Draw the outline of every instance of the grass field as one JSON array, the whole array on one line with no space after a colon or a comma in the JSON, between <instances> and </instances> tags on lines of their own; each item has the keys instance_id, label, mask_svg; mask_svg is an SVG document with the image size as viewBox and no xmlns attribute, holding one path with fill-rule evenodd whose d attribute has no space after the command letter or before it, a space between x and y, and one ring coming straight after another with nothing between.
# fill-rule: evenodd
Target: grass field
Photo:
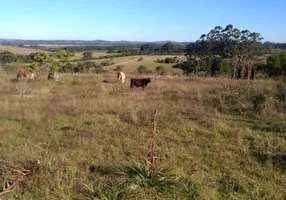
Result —
<instances>
[{"instance_id":1,"label":"grass field","mask_svg":"<svg viewBox=\"0 0 286 200\"><path fill-rule=\"evenodd\" d=\"M96 51L92 53L93 58L94 57L102 56L111 55L109 54L105 51ZM76 55L70 58L71 60L76 59L82 59L83 57L83 53L85 52L78 52L74 54Z\"/></svg>"},{"instance_id":2,"label":"grass field","mask_svg":"<svg viewBox=\"0 0 286 200\"><path fill-rule=\"evenodd\" d=\"M168 63L170 64L163 63L159 63L155 61L158 59L164 59L167 57L175 57L172 55L156 55L152 56L148 55L143 55L145 56L132 56L118 58L114 58L112 61L116 64L110 68L113 69L115 69L117 65L122 65L124 66L123 71L129 73L131 73L136 72L137 68L141 65L144 65L149 70L150 70L154 71L157 66L163 66L167 69L165 70L170 70L180 72L180 70L173 69L172 66L176 64L172 63ZM185 60L185 56L181 55L183 56L177 56L179 59L184 60ZM139 61L137 60L141 57L142 57L142 60Z\"/></svg>"},{"instance_id":3,"label":"grass field","mask_svg":"<svg viewBox=\"0 0 286 200\"><path fill-rule=\"evenodd\" d=\"M28 48L18 47L12 46L0 45L0 52L3 51L8 51L14 54L28 54L35 53L41 51L41 52L45 52L46 51L36 49Z\"/></svg>"},{"instance_id":4,"label":"grass field","mask_svg":"<svg viewBox=\"0 0 286 200\"><path fill-rule=\"evenodd\" d=\"M149 70L155 71L153 70L155 70L157 66L164 66L166 71L171 71L172 73L175 72L179 74L183 72L179 69L175 69L171 67L176 64L174 63L168 63L170 64L156 62L157 59L164 59L167 57L174 57L174 55L153 55L155 56L147 55L141 55L139 56L132 56L120 57L109 59L90 60L92 61L90 62L95 62L99 64L104 61L111 60L114 64L105 67L106 70L113 71L116 69L116 66L123 65L123 71L128 74L133 74L137 72L137 68L141 65L144 65ZM104 52L97 52L92 56L108 55L110 55ZM186 58L185 56L181 55L177 56L179 60L185 60ZM73 58L73 59L76 57L81 58L83 54L77 54ZM142 57L142 60L138 61L141 57ZM82 62L87 62L85 61L79 61Z\"/></svg>"},{"instance_id":5,"label":"grass field","mask_svg":"<svg viewBox=\"0 0 286 200\"><path fill-rule=\"evenodd\" d=\"M11 82L12 75L0 74L1 91L0 104L0 138L0 194L6 191L1 199L48 199L193 199L286 199L286 140L285 136L286 126L285 83L269 80L242 81L210 78L206 79L192 77L152 76L152 82L142 91L139 87L131 91L128 80L123 85L111 74L96 75L90 74L63 74L59 83L45 80L30 82ZM157 154L156 169L152 179L146 176L147 169L144 160L148 152L152 126L153 112L158 109L156 150ZM9 187L17 180L23 181L9 191ZM27 98L17 96L24 87ZM114 78L114 83L103 83L102 80ZM138 167L135 163L142 163Z\"/></svg>"}]
</instances>

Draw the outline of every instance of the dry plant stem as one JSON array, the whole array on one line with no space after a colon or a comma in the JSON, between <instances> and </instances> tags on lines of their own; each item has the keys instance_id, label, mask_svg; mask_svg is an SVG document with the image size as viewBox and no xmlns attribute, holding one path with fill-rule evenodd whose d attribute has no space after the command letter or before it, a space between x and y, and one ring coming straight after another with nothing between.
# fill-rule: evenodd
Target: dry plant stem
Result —
<instances>
[{"instance_id":1,"label":"dry plant stem","mask_svg":"<svg viewBox=\"0 0 286 200\"><path fill-rule=\"evenodd\" d=\"M12 191L13 188L21 182L26 180L27 178L27 176L25 175L23 175L16 180L7 188L0 192L0 198L7 193L11 191Z\"/></svg>"},{"instance_id":2,"label":"dry plant stem","mask_svg":"<svg viewBox=\"0 0 286 200\"><path fill-rule=\"evenodd\" d=\"M150 144L149 151L148 155L150 156L150 161L151 165L150 172L150 176L151 178L156 167L156 162L155 164L156 156L156 152L155 148L156 144L156 130L157 126L156 124L157 110L155 110L154 113L153 126L153 130Z\"/></svg>"}]
</instances>

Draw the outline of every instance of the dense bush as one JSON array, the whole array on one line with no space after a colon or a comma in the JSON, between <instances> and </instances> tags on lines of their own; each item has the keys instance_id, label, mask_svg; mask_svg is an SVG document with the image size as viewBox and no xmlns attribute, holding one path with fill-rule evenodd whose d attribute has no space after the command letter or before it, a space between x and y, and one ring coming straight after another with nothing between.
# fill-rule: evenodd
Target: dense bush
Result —
<instances>
[{"instance_id":1,"label":"dense bush","mask_svg":"<svg viewBox=\"0 0 286 200\"><path fill-rule=\"evenodd\" d=\"M272 55L268 56L267 60L266 69L265 68L266 73L270 75L271 76L278 76L285 75L286 69L286 51L282 50L276 50Z\"/></svg>"}]
</instances>

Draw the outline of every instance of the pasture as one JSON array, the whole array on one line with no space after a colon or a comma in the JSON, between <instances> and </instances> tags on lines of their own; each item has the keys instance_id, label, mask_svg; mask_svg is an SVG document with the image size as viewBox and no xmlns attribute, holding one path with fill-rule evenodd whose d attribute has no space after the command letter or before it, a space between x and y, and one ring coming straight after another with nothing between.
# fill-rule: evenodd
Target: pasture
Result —
<instances>
[{"instance_id":1,"label":"pasture","mask_svg":"<svg viewBox=\"0 0 286 200\"><path fill-rule=\"evenodd\" d=\"M158 59L164 59L167 57L174 57L174 55L153 55L155 56L149 55L143 55L141 56L132 56L116 58L112 59L112 63L113 61L115 64L111 66L107 67L107 69L116 69L116 66L120 65L124 65L123 71L128 73L132 73L136 72L138 67L141 65L142 65L146 66L148 70L152 70L153 71L155 70L157 66L163 66L165 67L167 71L171 71L179 73L182 71L171 67L176 64L172 63L159 63L155 61ZM185 56L181 55L182 56L178 56L177 55L178 59L184 60L186 59ZM142 58L143 59L139 61L140 58Z\"/></svg>"},{"instance_id":2,"label":"pasture","mask_svg":"<svg viewBox=\"0 0 286 200\"><path fill-rule=\"evenodd\" d=\"M97 57L102 56L111 55L105 51L93 51L92 54L93 57ZM70 58L70 60L77 59L82 59L83 57L83 53L85 52L76 52L78 53L74 53L76 54ZM116 53L111 54L113 55Z\"/></svg>"},{"instance_id":3,"label":"pasture","mask_svg":"<svg viewBox=\"0 0 286 200\"><path fill-rule=\"evenodd\" d=\"M27 54L35 53L40 51L41 52L46 52L48 51L44 51L42 50L29 48L19 47L12 46L0 45L0 52L4 51L8 51L14 54L24 54L29 55Z\"/></svg>"},{"instance_id":4,"label":"pasture","mask_svg":"<svg viewBox=\"0 0 286 200\"><path fill-rule=\"evenodd\" d=\"M102 75L90 74L62 74L59 82L45 80L28 82L23 81L15 82L10 81L15 75L0 73L0 111L0 138L0 194L25 172L26 178L11 190L3 195L1 199L166 199L286 199L286 193L286 153L286 118L285 83L272 80L256 80L252 81L206 78L166 76L151 76L151 83L144 89L130 89L130 80L128 76L124 84L119 83L114 71ZM136 163L144 164L148 152L152 128L153 111L158 109L156 150L157 154L156 167L163 178L151 183L140 179L144 184L138 184L137 178L134 182L125 177L129 174L123 173L126 167L136 169ZM135 66L144 62L150 62L147 67L153 64L153 58L148 59L144 57L141 62L133 61L125 64L126 71L133 71ZM18 98L21 88L25 88L25 92L30 98ZM103 83L106 79L113 80L113 83ZM125 62L119 58L115 62ZM160 171L161 167L168 172Z\"/></svg>"}]
</instances>

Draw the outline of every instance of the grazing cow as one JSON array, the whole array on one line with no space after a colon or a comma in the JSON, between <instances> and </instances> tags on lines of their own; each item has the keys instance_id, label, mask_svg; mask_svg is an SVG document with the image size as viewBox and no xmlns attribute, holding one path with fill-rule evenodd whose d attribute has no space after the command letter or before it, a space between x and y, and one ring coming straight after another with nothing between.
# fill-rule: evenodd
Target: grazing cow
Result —
<instances>
[{"instance_id":1,"label":"grazing cow","mask_svg":"<svg viewBox=\"0 0 286 200\"><path fill-rule=\"evenodd\" d=\"M48 80L53 79L56 81L59 81L59 73L57 71L51 70L49 73L47 78Z\"/></svg>"},{"instance_id":2,"label":"grazing cow","mask_svg":"<svg viewBox=\"0 0 286 200\"><path fill-rule=\"evenodd\" d=\"M26 77L30 79L31 80L32 80L34 79L34 75L32 71L28 69L20 69L17 74L17 79L24 77Z\"/></svg>"},{"instance_id":3,"label":"grazing cow","mask_svg":"<svg viewBox=\"0 0 286 200\"><path fill-rule=\"evenodd\" d=\"M126 77L125 73L121 71L122 72L118 72L117 77L120 81L121 80L122 83L124 83Z\"/></svg>"},{"instance_id":4,"label":"grazing cow","mask_svg":"<svg viewBox=\"0 0 286 200\"><path fill-rule=\"evenodd\" d=\"M147 79L131 79L131 83L130 88L134 88L134 86L137 87L142 87L143 89L144 91L144 89L148 84L149 82L150 84L151 80L150 78L145 78Z\"/></svg>"}]
</instances>

